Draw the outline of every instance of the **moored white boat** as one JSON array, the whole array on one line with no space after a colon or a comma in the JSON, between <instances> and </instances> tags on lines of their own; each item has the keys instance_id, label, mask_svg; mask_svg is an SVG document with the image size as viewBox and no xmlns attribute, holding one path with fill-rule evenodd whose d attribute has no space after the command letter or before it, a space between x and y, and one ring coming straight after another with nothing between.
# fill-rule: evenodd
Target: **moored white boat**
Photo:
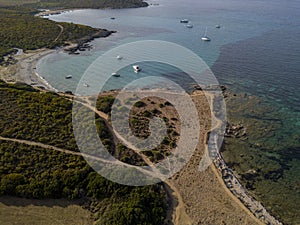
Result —
<instances>
[{"instance_id":1,"label":"moored white boat","mask_svg":"<svg viewBox=\"0 0 300 225\"><path fill-rule=\"evenodd\" d=\"M202 39L200 40L205 41L211 41L211 39L209 37L205 36L200 38Z\"/></svg>"},{"instance_id":2,"label":"moored white boat","mask_svg":"<svg viewBox=\"0 0 300 225\"><path fill-rule=\"evenodd\" d=\"M136 72L137 73L141 71L141 67L140 69L139 65L135 65L133 66L134 72Z\"/></svg>"},{"instance_id":3,"label":"moored white boat","mask_svg":"<svg viewBox=\"0 0 300 225\"><path fill-rule=\"evenodd\" d=\"M211 40L207 35L207 26L205 32L205 33L203 37L201 37L201 40L204 41L211 41Z\"/></svg>"}]
</instances>

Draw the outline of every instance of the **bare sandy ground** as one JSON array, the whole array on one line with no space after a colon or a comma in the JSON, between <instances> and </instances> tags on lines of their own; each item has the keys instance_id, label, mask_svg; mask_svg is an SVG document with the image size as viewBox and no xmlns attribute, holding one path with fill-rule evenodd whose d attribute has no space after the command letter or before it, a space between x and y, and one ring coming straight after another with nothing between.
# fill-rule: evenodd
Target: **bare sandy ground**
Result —
<instances>
[{"instance_id":1,"label":"bare sandy ground","mask_svg":"<svg viewBox=\"0 0 300 225\"><path fill-rule=\"evenodd\" d=\"M209 106L204 96L198 95L193 97L195 104L200 110L200 119L203 125L201 132L199 143L193 156L187 165L177 174L172 178L172 182L180 193L185 204L185 211L189 217L189 221L182 219L179 224L194 224L219 225L223 224L234 225L247 225L262 224L227 188L223 182L221 176L213 164L204 172L200 172L198 168L200 160L203 156L205 148L206 133L210 128L210 113Z\"/></svg>"},{"instance_id":2,"label":"bare sandy ground","mask_svg":"<svg viewBox=\"0 0 300 225\"><path fill-rule=\"evenodd\" d=\"M40 50L28 51L20 55L15 55L14 57L17 61L17 63L12 65L6 66L0 66L0 79L1 79L7 82L19 82L34 86L38 86L42 87L51 91L57 91L49 85L48 82L38 75L36 71L36 66L38 61L43 57L54 52L55 52L55 50L43 49L38 49Z\"/></svg>"}]
</instances>

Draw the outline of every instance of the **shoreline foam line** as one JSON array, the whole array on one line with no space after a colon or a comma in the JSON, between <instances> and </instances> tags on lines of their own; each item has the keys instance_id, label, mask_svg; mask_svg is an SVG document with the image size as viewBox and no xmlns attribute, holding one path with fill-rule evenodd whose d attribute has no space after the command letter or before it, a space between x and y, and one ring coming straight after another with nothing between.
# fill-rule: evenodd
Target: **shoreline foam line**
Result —
<instances>
[{"instance_id":1,"label":"shoreline foam line","mask_svg":"<svg viewBox=\"0 0 300 225\"><path fill-rule=\"evenodd\" d=\"M42 83L38 85L41 86L45 86L45 90L46 89L50 91L59 92L59 90L55 88L44 78L36 72L35 73L36 77L42 81ZM34 86L33 84L32 86Z\"/></svg>"}]
</instances>

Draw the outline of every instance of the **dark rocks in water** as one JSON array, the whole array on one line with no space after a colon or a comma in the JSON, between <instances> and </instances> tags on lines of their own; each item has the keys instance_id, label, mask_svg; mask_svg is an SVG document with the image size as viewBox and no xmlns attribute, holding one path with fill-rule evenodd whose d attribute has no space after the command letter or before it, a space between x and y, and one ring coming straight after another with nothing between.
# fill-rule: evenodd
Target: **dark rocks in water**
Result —
<instances>
[{"instance_id":1,"label":"dark rocks in water","mask_svg":"<svg viewBox=\"0 0 300 225\"><path fill-rule=\"evenodd\" d=\"M253 181L252 183L248 182L247 181L245 186L247 190L251 190L251 191L255 190L255 188L253 184Z\"/></svg>"},{"instance_id":2,"label":"dark rocks in water","mask_svg":"<svg viewBox=\"0 0 300 225\"><path fill-rule=\"evenodd\" d=\"M65 49L65 51L69 52L69 54L74 54L76 55L80 53L77 51L82 51L91 50L93 46L87 43L90 42L97 38L104 38L109 36L113 33L116 33L116 31L109 31L105 29L99 29L98 31L93 34L83 38L79 40L78 39L78 44L74 47Z\"/></svg>"},{"instance_id":3,"label":"dark rocks in water","mask_svg":"<svg viewBox=\"0 0 300 225\"><path fill-rule=\"evenodd\" d=\"M224 85L210 85L203 87L205 86L201 87L199 84L195 83L190 85L192 86L191 87L195 89L196 90L212 91L214 90L217 91L221 89L222 93L224 94L224 93L227 89L228 88Z\"/></svg>"},{"instance_id":4,"label":"dark rocks in water","mask_svg":"<svg viewBox=\"0 0 300 225\"><path fill-rule=\"evenodd\" d=\"M220 89L221 89L223 93L227 90L227 87L224 85L220 85Z\"/></svg>"},{"instance_id":5,"label":"dark rocks in water","mask_svg":"<svg viewBox=\"0 0 300 225\"><path fill-rule=\"evenodd\" d=\"M73 95L72 91L65 91L65 94Z\"/></svg>"},{"instance_id":6,"label":"dark rocks in water","mask_svg":"<svg viewBox=\"0 0 300 225\"><path fill-rule=\"evenodd\" d=\"M225 99L226 98L229 96L227 92L227 87L224 85L220 85L220 88Z\"/></svg>"},{"instance_id":7,"label":"dark rocks in water","mask_svg":"<svg viewBox=\"0 0 300 225\"><path fill-rule=\"evenodd\" d=\"M283 172L284 172L282 168L279 169L275 171L270 171L264 174L264 179L266 179L271 180L276 182L278 180L283 177Z\"/></svg>"},{"instance_id":8,"label":"dark rocks in water","mask_svg":"<svg viewBox=\"0 0 300 225\"><path fill-rule=\"evenodd\" d=\"M240 138L246 138L247 136L246 129L243 124L231 125L233 124L227 123L227 125L225 133L225 137Z\"/></svg>"},{"instance_id":9,"label":"dark rocks in water","mask_svg":"<svg viewBox=\"0 0 300 225\"><path fill-rule=\"evenodd\" d=\"M200 86L201 85L196 84L193 84L192 87L196 90L202 90Z\"/></svg>"}]
</instances>

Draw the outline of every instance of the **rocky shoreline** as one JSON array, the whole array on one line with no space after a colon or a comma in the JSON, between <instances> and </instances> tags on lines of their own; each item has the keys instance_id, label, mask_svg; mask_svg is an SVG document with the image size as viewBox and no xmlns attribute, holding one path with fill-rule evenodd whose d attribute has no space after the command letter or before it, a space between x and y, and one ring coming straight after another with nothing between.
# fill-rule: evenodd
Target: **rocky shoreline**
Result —
<instances>
[{"instance_id":1,"label":"rocky shoreline","mask_svg":"<svg viewBox=\"0 0 300 225\"><path fill-rule=\"evenodd\" d=\"M97 32L93 34L80 39L75 42L78 44L73 44L64 48L64 51L68 52L70 54L75 54L73 55L80 54L80 51L84 51L92 49L92 46L89 44L87 44L97 38L105 38L116 32L117 31L111 31L104 29L98 29L98 31Z\"/></svg>"},{"instance_id":2,"label":"rocky shoreline","mask_svg":"<svg viewBox=\"0 0 300 225\"><path fill-rule=\"evenodd\" d=\"M216 99L214 100L215 96L212 96L210 105L215 123L219 125L211 129L208 133L207 138L205 144L207 147L208 154L212 161L215 168L215 171L221 179L228 190L232 193L233 197L237 199L246 209L250 213L255 216L258 220L257 222L265 224L274 225L282 225L283 223L277 220L274 216L270 214L260 201L257 201L245 187L241 183L239 180L239 175L228 166L225 161L219 149L218 140L220 136L224 135L224 137L243 140L248 140L248 134L246 125L241 122L237 122L233 123L227 121L225 133L218 133L218 130L222 123L215 113L214 107ZM224 97L226 99L230 96L236 96L236 93L230 93L225 85L221 85L218 87L212 86L207 88L203 91L209 91L217 89L217 90L221 90ZM196 90L202 90L200 86L196 85L191 86ZM209 143L209 140L216 140L212 143Z\"/></svg>"},{"instance_id":3,"label":"rocky shoreline","mask_svg":"<svg viewBox=\"0 0 300 225\"><path fill-rule=\"evenodd\" d=\"M213 161L215 166L221 174L224 182L227 188L249 209L253 214L258 219L266 224L278 225L282 225L283 224L279 221L267 211L265 207L258 201L253 198L249 193L242 185L237 178L237 177L234 173L234 171L229 168L226 164L223 158L220 153L217 153L215 158Z\"/></svg>"},{"instance_id":4,"label":"rocky shoreline","mask_svg":"<svg viewBox=\"0 0 300 225\"><path fill-rule=\"evenodd\" d=\"M262 222L266 224L275 225L281 225L283 224L279 221L267 211L265 207L250 194L247 189L243 187L243 186L238 179L238 176L226 163L218 149L220 149L216 146L209 149L209 155L213 156L212 160L215 167L220 174L224 183L233 195L237 197L240 201L254 216ZM227 122L226 128L224 136L233 138L242 139L248 139L247 135L246 128L243 124L239 123L238 124L234 124ZM225 85L222 89L224 97L227 98L226 89ZM215 117L216 121L219 119ZM212 134L213 132L208 133Z\"/></svg>"},{"instance_id":5,"label":"rocky shoreline","mask_svg":"<svg viewBox=\"0 0 300 225\"><path fill-rule=\"evenodd\" d=\"M112 34L118 32L116 31L110 31L106 29L104 29L98 28L95 33L92 34L81 38L76 40L73 40L72 43L67 43L70 44L66 46L62 49L72 55L76 55L80 54L80 52L92 49L92 45L88 44L95 39L100 38L105 38L111 35ZM34 16L40 17L43 17L51 15L57 15L68 12L72 12L74 10L78 10L76 9L59 9L55 10L40 10L42 11L38 13Z\"/></svg>"}]
</instances>

